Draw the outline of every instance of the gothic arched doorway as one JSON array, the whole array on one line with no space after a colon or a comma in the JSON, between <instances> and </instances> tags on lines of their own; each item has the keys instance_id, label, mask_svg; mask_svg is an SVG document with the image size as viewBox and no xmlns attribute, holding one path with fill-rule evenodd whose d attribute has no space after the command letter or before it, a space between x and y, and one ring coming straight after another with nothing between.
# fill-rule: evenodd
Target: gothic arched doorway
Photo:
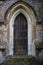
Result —
<instances>
[{"instance_id":1,"label":"gothic arched doorway","mask_svg":"<svg viewBox=\"0 0 43 65\"><path fill-rule=\"evenodd\" d=\"M25 17L22 13L19 13L16 17L14 23L14 55L27 55L28 54L27 50L28 52L27 48L29 48L27 46L28 42L27 38L28 40L28 33L27 35L28 30L27 32L28 27L26 18Z\"/></svg>"},{"instance_id":2,"label":"gothic arched doorway","mask_svg":"<svg viewBox=\"0 0 43 65\"><path fill-rule=\"evenodd\" d=\"M34 31L36 30L34 28L36 28L36 18L33 9L26 2L23 2L24 1L20 2L20 1L17 2L17 6L15 2L14 6L12 5L13 7L11 7L12 8L7 11L8 12L8 14L7 13L6 20L8 22L8 27L7 30L8 30L8 34L9 36L8 37L9 48L8 49L9 50L9 55L17 54L18 48L20 50L20 52L18 52L18 54L22 54L23 55L23 54L27 54L27 51L28 51L28 55L32 55L35 56L35 48L33 47L34 45L33 45L33 42L35 38L35 35L34 35L35 33ZM15 51L16 49L15 47L17 46L16 43L17 43L17 40L15 44L15 37L16 37L16 34L15 33L19 31L14 32L15 31L14 29L15 29L15 26L17 26L17 25L15 25L15 22L17 20L17 24L18 24L18 21L17 19L19 15L19 18L23 16L24 17L23 20L25 19L25 21L27 21L25 22L26 26L28 26L26 27L26 33L28 31L28 36L26 35L26 37L28 37L28 42L25 40L24 42L26 41L26 43L23 44L23 48L21 47L21 44L20 45L21 48L19 48L18 46L17 51ZM21 27L19 27L19 24L17 28L20 28L20 31L21 31ZM23 49L26 46L26 48L25 48L25 53L24 53L24 49ZM20 41L18 42L19 43L19 42L23 42L23 41ZM21 19L22 23L24 23ZM20 36L21 38L25 38ZM27 50L27 46L28 46L28 50ZM23 49L23 51L21 50L21 48ZM24 27L23 27L23 30L24 30ZM17 36L18 36L18 33L17 33ZM31 51L30 51L30 48L31 48ZM22 14L20 14L21 12ZM28 23L26 24L26 22ZM19 32L21 34L21 32ZM22 33L24 35L24 33ZM22 25L20 24L20 25ZM27 29L29 29L27 30ZM26 43L28 43L26 44ZM19 44L18 45L19 46ZM24 45L26 45L24 46ZM22 15L22 16L21 15ZM19 20L20 20L20 19ZM27 27L28 27L28 28Z\"/></svg>"}]
</instances>

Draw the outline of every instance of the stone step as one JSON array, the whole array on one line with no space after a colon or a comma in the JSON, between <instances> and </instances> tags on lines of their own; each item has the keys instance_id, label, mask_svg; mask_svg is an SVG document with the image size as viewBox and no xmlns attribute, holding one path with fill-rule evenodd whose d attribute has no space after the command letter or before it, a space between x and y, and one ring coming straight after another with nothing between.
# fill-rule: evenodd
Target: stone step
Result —
<instances>
[{"instance_id":1,"label":"stone step","mask_svg":"<svg viewBox=\"0 0 43 65\"><path fill-rule=\"evenodd\" d=\"M3 65L29 65L34 64L32 65L36 64L36 59L34 57L30 56L19 56L16 55L12 56L7 56L5 61Z\"/></svg>"}]
</instances>

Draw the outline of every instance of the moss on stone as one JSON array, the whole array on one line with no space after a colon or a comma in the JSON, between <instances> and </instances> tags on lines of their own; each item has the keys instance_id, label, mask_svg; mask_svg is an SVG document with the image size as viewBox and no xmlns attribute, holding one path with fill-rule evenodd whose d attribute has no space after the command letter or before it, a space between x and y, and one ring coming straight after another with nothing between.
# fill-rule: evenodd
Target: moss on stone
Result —
<instances>
[{"instance_id":1,"label":"moss on stone","mask_svg":"<svg viewBox=\"0 0 43 65\"><path fill-rule=\"evenodd\" d=\"M34 58L25 58L21 57L23 58L15 58L11 59L11 58L5 61L4 64L5 65L36 65L36 62Z\"/></svg>"}]
</instances>

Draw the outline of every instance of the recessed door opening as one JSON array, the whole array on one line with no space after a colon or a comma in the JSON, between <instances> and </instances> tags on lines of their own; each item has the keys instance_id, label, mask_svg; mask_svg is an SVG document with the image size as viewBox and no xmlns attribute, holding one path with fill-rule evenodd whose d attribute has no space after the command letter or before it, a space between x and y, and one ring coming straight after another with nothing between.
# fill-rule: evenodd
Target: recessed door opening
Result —
<instances>
[{"instance_id":1,"label":"recessed door opening","mask_svg":"<svg viewBox=\"0 0 43 65\"><path fill-rule=\"evenodd\" d=\"M15 17L14 26L14 45L13 45L14 47L13 52L14 50L14 55L28 55L28 44L27 46L28 42L28 28L27 21L25 17L21 12L19 15L17 15L16 19Z\"/></svg>"}]
</instances>

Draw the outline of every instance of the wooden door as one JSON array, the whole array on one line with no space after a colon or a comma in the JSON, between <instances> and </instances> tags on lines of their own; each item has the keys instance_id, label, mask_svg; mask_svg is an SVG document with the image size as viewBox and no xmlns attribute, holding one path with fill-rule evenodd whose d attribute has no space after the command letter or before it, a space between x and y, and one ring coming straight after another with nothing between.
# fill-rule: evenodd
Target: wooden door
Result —
<instances>
[{"instance_id":1,"label":"wooden door","mask_svg":"<svg viewBox=\"0 0 43 65\"><path fill-rule=\"evenodd\" d=\"M28 37L27 32L27 28L28 30L27 25L27 21L25 17L21 12L16 18L14 22L14 54L17 55L27 55L27 35Z\"/></svg>"}]
</instances>

